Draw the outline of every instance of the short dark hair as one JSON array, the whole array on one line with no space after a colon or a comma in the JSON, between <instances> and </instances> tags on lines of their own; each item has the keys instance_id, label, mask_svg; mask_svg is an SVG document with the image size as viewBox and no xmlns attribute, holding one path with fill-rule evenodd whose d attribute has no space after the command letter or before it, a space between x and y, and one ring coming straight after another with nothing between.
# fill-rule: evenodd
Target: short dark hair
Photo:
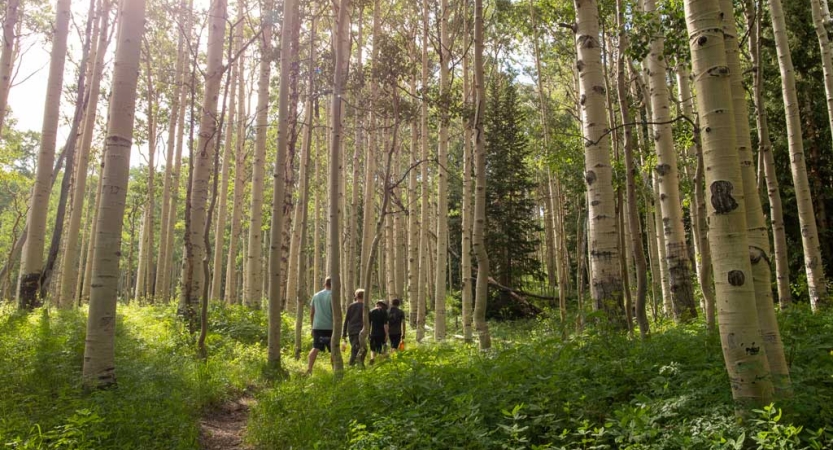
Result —
<instances>
[{"instance_id":1,"label":"short dark hair","mask_svg":"<svg viewBox=\"0 0 833 450\"><path fill-rule=\"evenodd\" d=\"M325 280L324 284L326 288L330 288L331 286L331 276L330 278L329 276L325 278Z\"/></svg>"},{"instance_id":2,"label":"short dark hair","mask_svg":"<svg viewBox=\"0 0 833 450\"><path fill-rule=\"evenodd\" d=\"M397 298L394 298L392 301L392 305L396 307L399 307L401 304L401 299Z\"/></svg>"}]
</instances>

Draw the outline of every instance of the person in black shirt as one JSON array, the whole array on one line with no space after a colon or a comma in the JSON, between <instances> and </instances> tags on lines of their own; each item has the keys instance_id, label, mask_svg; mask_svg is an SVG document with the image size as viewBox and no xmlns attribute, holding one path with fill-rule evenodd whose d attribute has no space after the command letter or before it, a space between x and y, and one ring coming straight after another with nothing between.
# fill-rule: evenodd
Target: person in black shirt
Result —
<instances>
[{"instance_id":1,"label":"person in black shirt","mask_svg":"<svg viewBox=\"0 0 833 450\"><path fill-rule=\"evenodd\" d=\"M392 300L392 305L388 313L389 329L389 337L392 352L398 350L403 337L405 334L405 313L400 308L401 300L397 298Z\"/></svg>"},{"instance_id":2,"label":"person in black shirt","mask_svg":"<svg viewBox=\"0 0 833 450\"><path fill-rule=\"evenodd\" d=\"M349 305L346 313L343 328L343 339L349 336L349 340L351 348L351 354L348 365L353 366L356 362L357 357L359 350L359 335L363 326L363 313L364 305L363 303L364 289L359 289L355 291L354 302Z\"/></svg>"},{"instance_id":3,"label":"person in black shirt","mask_svg":"<svg viewBox=\"0 0 833 450\"><path fill-rule=\"evenodd\" d=\"M388 315L384 308L385 304L382 300L376 302L376 307L369 312L370 328L370 342L371 358L370 363L373 364L377 353L382 353L383 347L388 337L389 326L388 323Z\"/></svg>"}]
</instances>

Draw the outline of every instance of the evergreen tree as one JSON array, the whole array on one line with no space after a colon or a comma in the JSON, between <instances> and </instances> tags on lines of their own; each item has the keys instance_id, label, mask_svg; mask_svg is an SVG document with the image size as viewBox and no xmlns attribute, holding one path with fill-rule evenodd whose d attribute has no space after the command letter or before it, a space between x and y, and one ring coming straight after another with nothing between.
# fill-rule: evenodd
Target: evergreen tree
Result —
<instances>
[{"instance_id":1,"label":"evergreen tree","mask_svg":"<svg viewBox=\"0 0 833 450\"><path fill-rule=\"evenodd\" d=\"M535 183L527 162L531 151L524 128L526 116L519 102L517 87L511 75L502 73L491 83L484 120L486 140L488 189L486 195L487 226L486 237L492 276L497 282L505 286L520 288L528 275L540 276L540 265L535 256L540 228L537 222L533 194ZM516 316L522 313L506 292L499 292L489 304L490 316Z\"/></svg>"}]
</instances>

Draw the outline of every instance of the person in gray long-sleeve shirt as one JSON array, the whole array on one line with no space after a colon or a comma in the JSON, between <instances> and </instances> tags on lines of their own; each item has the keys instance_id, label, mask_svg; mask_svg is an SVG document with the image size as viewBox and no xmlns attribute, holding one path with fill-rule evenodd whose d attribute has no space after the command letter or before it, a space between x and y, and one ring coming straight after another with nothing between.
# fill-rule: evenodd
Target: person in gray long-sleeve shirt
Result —
<instances>
[{"instance_id":1,"label":"person in gray long-sleeve shirt","mask_svg":"<svg viewBox=\"0 0 833 450\"><path fill-rule=\"evenodd\" d=\"M343 339L349 336L349 340L351 347L351 355L349 361L350 366L355 365L359 349L359 335L363 326L363 307L364 309L363 298L365 293L364 289L359 289L355 291L354 302L349 305L346 313L343 328Z\"/></svg>"}]
</instances>

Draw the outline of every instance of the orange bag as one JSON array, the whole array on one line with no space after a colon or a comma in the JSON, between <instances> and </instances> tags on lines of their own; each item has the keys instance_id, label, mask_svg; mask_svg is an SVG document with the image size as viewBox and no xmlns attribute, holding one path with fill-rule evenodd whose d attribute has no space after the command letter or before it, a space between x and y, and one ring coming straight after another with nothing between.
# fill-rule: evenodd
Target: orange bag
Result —
<instances>
[{"instance_id":1,"label":"orange bag","mask_svg":"<svg viewBox=\"0 0 833 450\"><path fill-rule=\"evenodd\" d=\"M403 351L405 348L405 344L404 340L402 341L400 341L398 348L399 351Z\"/></svg>"}]
</instances>

